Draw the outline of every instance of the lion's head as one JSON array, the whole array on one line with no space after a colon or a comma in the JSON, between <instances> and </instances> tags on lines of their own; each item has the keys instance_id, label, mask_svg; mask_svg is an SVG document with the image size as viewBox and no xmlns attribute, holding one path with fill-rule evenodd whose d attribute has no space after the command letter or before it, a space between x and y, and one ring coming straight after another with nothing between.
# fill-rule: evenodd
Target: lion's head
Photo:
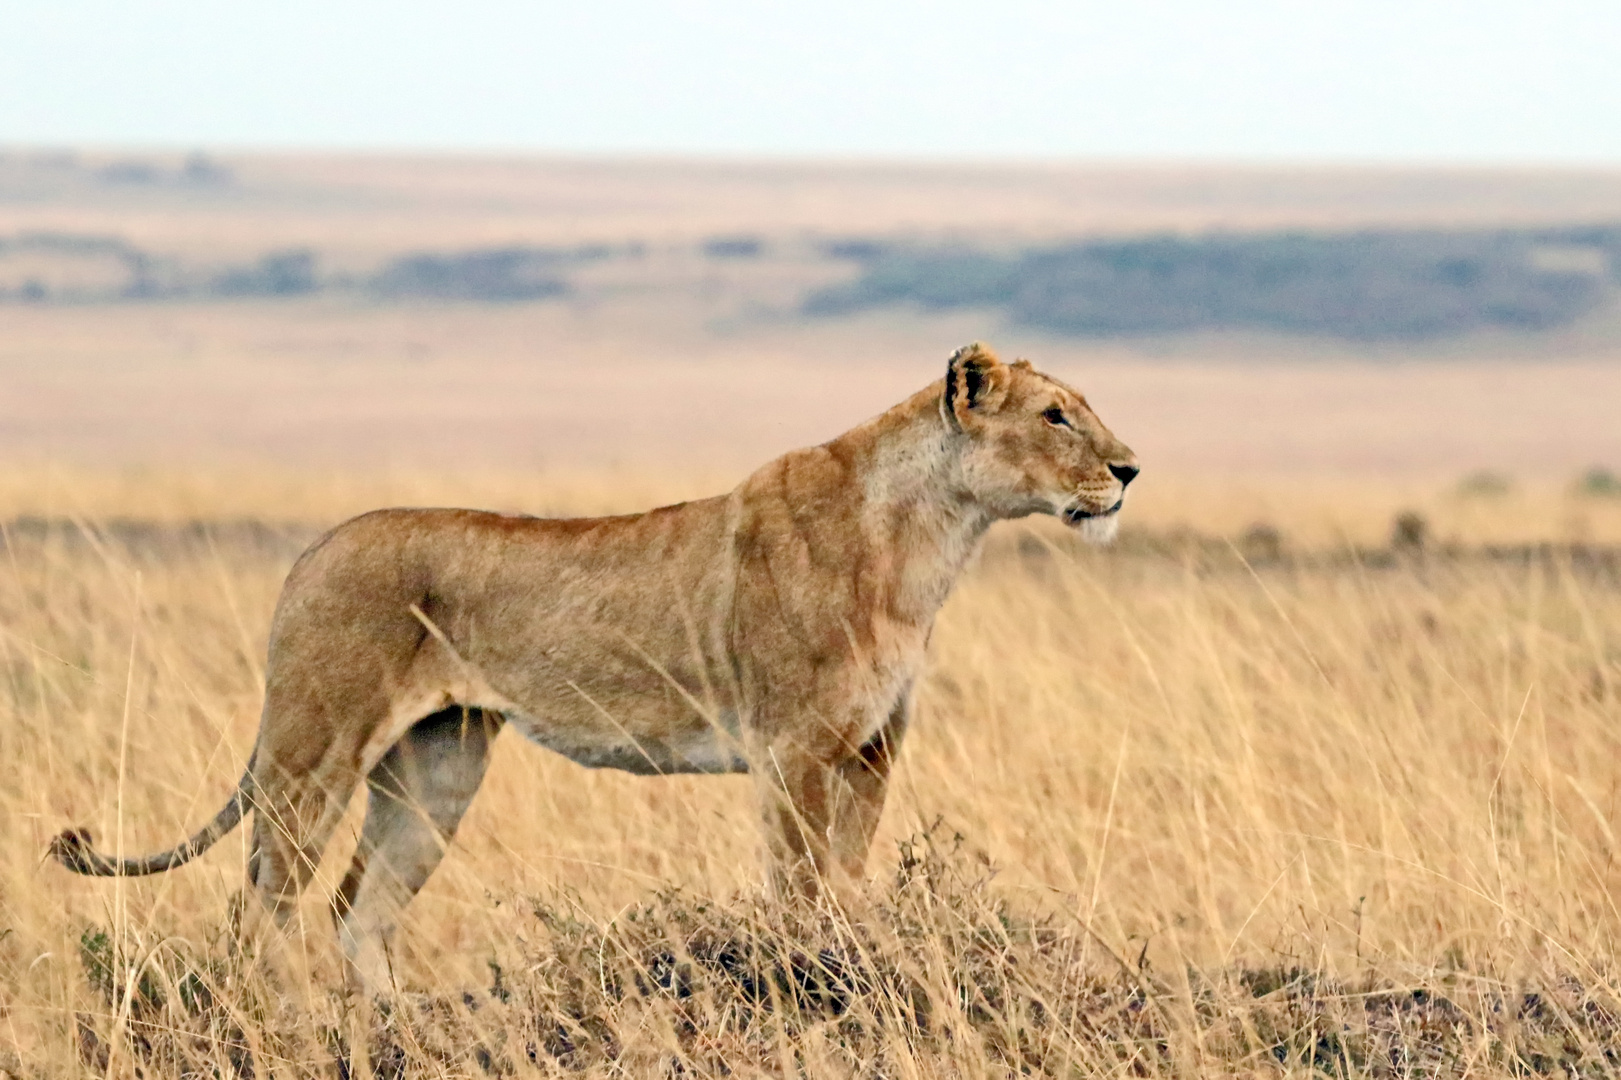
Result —
<instances>
[{"instance_id":1,"label":"lion's head","mask_svg":"<svg viewBox=\"0 0 1621 1080\"><path fill-rule=\"evenodd\" d=\"M962 435L962 476L974 497L1000 517L1017 517L1037 513L1051 513L1080 530L1090 541L1105 542L1114 536L1125 490L1139 472L1136 456L1100 420L1080 393L1022 361L1004 365L986 346L976 343L958 350L950 360L940 409L947 424Z\"/></svg>"}]
</instances>

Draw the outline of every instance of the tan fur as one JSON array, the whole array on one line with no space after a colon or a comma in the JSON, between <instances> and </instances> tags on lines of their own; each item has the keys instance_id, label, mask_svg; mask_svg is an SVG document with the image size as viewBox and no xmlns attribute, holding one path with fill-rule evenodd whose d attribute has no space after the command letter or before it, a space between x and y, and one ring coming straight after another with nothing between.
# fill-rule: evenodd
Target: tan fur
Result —
<instances>
[{"instance_id":1,"label":"tan fur","mask_svg":"<svg viewBox=\"0 0 1621 1080\"><path fill-rule=\"evenodd\" d=\"M262 727L242 795L256 812L250 881L271 908L280 910L308 878L355 787L366 779L371 799L359 853L336 898L344 947L367 981L387 982L385 941L398 911L430 876L482 777L491 741L504 723L583 764L645 773L750 771L757 779L777 886L809 895L830 875L860 876L934 618L984 532L996 520L1037 513L1061 514L1085 530L1108 531L1136 463L1075 391L1021 362L1006 366L977 344L953 355L945 379L825 445L792 452L763 466L730 494L616 518L552 520L461 510L386 509L345 522L311 547L290 572L272 622ZM229 805L215 824L176 851L122 864L95 855L83 834L63 834L55 851L68 866L86 873L142 873L183 862L235 823Z\"/></svg>"}]
</instances>

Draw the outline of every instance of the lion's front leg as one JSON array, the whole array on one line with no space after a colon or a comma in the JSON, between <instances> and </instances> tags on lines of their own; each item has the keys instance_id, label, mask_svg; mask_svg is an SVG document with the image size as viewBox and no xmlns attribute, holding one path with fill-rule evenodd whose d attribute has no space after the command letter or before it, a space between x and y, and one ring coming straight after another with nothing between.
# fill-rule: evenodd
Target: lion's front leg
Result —
<instances>
[{"instance_id":1,"label":"lion's front leg","mask_svg":"<svg viewBox=\"0 0 1621 1080\"><path fill-rule=\"evenodd\" d=\"M875 735L855 749L844 736L810 744L786 741L767 747L754 770L761 795L772 865L772 883L778 895L813 898L829 883L842 890L862 880L867 853L881 815L893 764L907 722L907 703L901 700ZM867 725L852 723L856 731Z\"/></svg>"},{"instance_id":2,"label":"lion's front leg","mask_svg":"<svg viewBox=\"0 0 1621 1080\"><path fill-rule=\"evenodd\" d=\"M908 701L903 697L895 707L885 725L854 754L837 765L830 841L833 855L844 875L853 882L863 879L867 856L884 806L889 780L908 720Z\"/></svg>"},{"instance_id":3,"label":"lion's front leg","mask_svg":"<svg viewBox=\"0 0 1621 1080\"><path fill-rule=\"evenodd\" d=\"M835 767L798 746L779 744L766 749L759 765L752 768L756 776L770 863L769 876L773 891L780 899L815 899L831 866L832 797L836 780Z\"/></svg>"}]
</instances>

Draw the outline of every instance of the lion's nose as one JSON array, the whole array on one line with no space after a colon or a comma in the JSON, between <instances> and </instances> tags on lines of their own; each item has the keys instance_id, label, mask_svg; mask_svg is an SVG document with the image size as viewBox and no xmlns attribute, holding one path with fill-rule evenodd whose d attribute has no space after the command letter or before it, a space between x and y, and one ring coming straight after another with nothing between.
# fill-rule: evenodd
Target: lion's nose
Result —
<instances>
[{"instance_id":1,"label":"lion's nose","mask_svg":"<svg viewBox=\"0 0 1621 1080\"><path fill-rule=\"evenodd\" d=\"M1134 464L1110 464L1108 467L1110 472L1119 480L1123 488L1131 483L1140 474L1140 468Z\"/></svg>"}]
</instances>

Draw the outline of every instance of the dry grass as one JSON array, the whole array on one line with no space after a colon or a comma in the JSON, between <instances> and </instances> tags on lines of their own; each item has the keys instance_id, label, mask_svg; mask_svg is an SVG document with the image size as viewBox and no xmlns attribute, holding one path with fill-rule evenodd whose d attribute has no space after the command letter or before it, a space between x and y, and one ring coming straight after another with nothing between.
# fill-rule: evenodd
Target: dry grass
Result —
<instances>
[{"instance_id":1,"label":"dry grass","mask_svg":"<svg viewBox=\"0 0 1621 1080\"><path fill-rule=\"evenodd\" d=\"M1329 489L1312 508L1265 507L1301 557L1248 567L1223 544L1078 552L1043 530L1003 531L944 611L860 909L792 914L760 897L748 781L723 778L644 779L582 770L509 738L449 858L407 919L395 963L413 998L396 1004L369 1033L372 1062L387 1074L940 1076L1145 1074L1610 1075L1620 1072L1615 835L1621 797L1621 585L1615 565L1552 552L1530 559L1355 556L1343 538L1378 540L1407 494L1335 497ZM157 533L136 544L88 531L12 531L0 558L0 988L0 1074L42 1076L332 1075L349 1047L323 896L310 896L284 963L231 949L230 913L243 853L237 836L185 871L136 883L75 880L39 857L54 830L78 822L128 851L170 844L224 800L254 737L267 615L290 556L285 546ZM45 511L182 519L256 514L283 521L291 504L335 509L389 492L450 493L448 478L254 487L152 478L76 488L59 473L49 500L13 477L4 516ZM490 478L456 500L575 509L615 504L624 492L506 487ZM1208 489L1182 507L1183 523L1230 536L1244 519ZM1486 535L1493 514L1447 518L1450 495L1425 504L1458 542ZM1145 497L1143 518L1163 530L1181 519ZM1603 525L1609 509L1564 501ZM1545 535L1570 537L1554 513Z\"/></svg>"}]
</instances>

